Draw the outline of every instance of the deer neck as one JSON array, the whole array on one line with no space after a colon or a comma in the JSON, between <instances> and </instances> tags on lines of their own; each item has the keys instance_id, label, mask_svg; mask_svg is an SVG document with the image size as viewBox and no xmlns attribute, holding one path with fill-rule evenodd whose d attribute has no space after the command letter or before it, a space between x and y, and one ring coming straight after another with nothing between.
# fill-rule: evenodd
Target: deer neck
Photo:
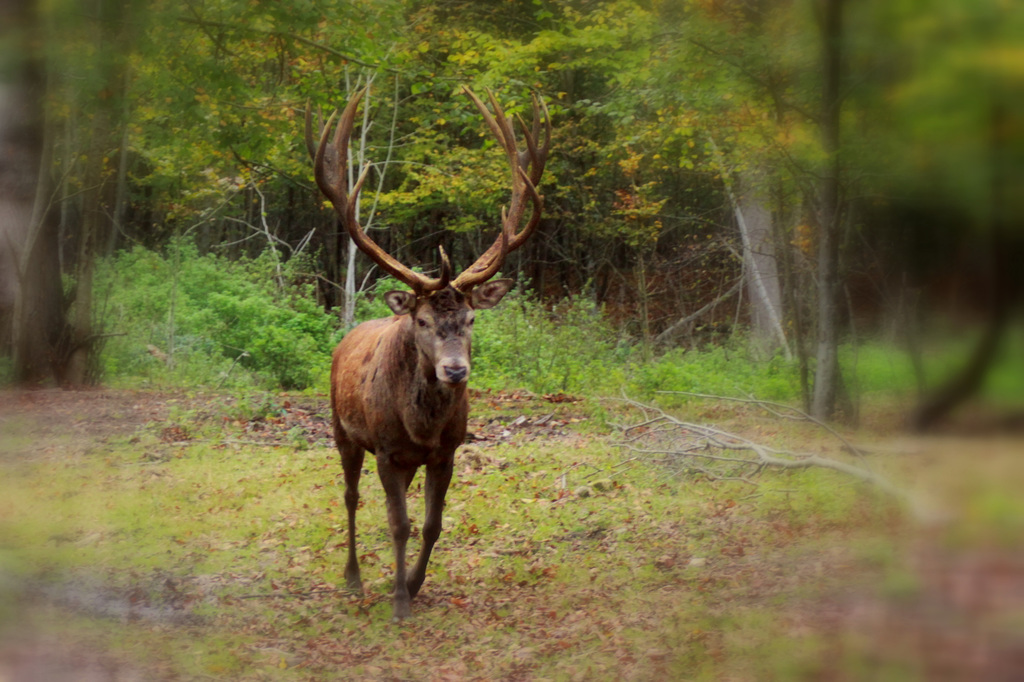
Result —
<instances>
[{"instance_id":1,"label":"deer neck","mask_svg":"<svg viewBox=\"0 0 1024 682\"><path fill-rule=\"evenodd\" d=\"M466 399L465 383L454 387L438 380L433 364L428 357L416 347L411 319L403 320L397 340L402 351L390 357L397 359L390 373L404 389L404 396L399 400L397 394L393 399L399 402L393 405L398 411L405 429L412 441L431 449L437 448L442 440L443 433Z\"/></svg>"}]
</instances>

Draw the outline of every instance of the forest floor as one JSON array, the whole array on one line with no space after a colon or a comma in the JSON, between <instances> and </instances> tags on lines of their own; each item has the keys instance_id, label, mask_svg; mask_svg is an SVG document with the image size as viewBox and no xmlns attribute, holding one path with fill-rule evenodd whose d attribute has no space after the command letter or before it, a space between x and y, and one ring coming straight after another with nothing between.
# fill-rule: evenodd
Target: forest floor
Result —
<instances>
[{"instance_id":1,"label":"forest floor","mask_svg":"<svg viewBox=\"0 0 1024 682\"><path fill-rule=\"evenodd\" d=\"M270 394L244 399L220 393L44 390L0 393L0 680L403 679L1012 680L1024 669L1024 443L1021 433L970 432L918 438L901 432L893 410L879 406L845 437L865 447L871 466L927 503L919 517L884 494L831 470L761 472L755 480L721 481L661 460L624 455L613 423L631 418L620 409L560 395L474 394L469 444L461 450L446 510L445 529L410 621L390 621L391 554L377 476L364 476L359 540L365 595L348 594L341 574L346 539L339 467L331 445L326 397ZM841 459L842 447L812 425L790 423L747 406L716 403L688 407L687 419L726 427L751 439ZM412 499L414 525L422 501Z\"/></svg>"}]
</instances>

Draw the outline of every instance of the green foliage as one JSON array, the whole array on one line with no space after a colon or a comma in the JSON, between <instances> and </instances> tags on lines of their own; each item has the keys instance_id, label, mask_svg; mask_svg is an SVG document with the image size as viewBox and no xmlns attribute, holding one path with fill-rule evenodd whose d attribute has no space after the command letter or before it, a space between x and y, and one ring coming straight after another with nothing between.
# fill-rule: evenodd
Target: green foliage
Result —
<instances>
[{"instance_id":1,"label":"green foliage","mask_svg":"<svg viewBox=\"0 0 1024 682\"><path fill-rule=\"evenodd\" d=\"M215 255L200 256L194 245L175 243L163 254L138 247L101 263L97 288L104 328L120 335L109 338L101 358L107 384L122 385L203 386L274 390L310 388L326 391L331 351L342 335L333 316L319 309L311 285L301 277L310 265L299 259L282 265L279 280L277 256L268 251L252 259L231 260ZM631 337L615 328L599 307L586 298L572 298L553 306L536 300L530 293L513 290L497 309L480 313L474 335L472 386L479 389L502 390L525 389L537 394L621 395L651 400L661 392L690 392L758 398L800 405L798 366L777 355L766 360L755 357L741 335L701 349L673 349L646 361ZM857 396L912 397L918 384L908 354L883 342L867 341L858 347L844 346L840 358ZM997 402L1011 404L1020 397L1024 371L1010 344L985 393ZM933 340L924 361L927 383L935 384L957 367L965 342ZM356 301L357 322L390 315L382 294L405 286L390 278L382 278ZM683 396L661 396L666 405L690 400ZM1019 338L1021 330L1013 327L1010 337Z\"/></svg>"},{"instance_id":2,"label":"green foliage","mask_svg":"<svg viewBox=\"0 0 1024 682\"><path fill-rule=\"evenodd\" d=\"M102 358L107 382L189 386L224 386L299 389L314 386L325 391L332 348L341 337L334 318L317 307L311 285L300 278L309 266L299 260L283 265L279 280L276 256L268 251L253 259L231 260L214 255L200 256L195 247L182 242L173 244L165 255L139 247L101 263L98 279L105 327L121 335L109 340ZM497 309L480 312L474 335L472 386L485 390L526 389L538 394L619 395L623 390L636 397L651 398L659 392L683 391L733 396L752 394L764 399L798 403L799 391L796 366L779 356L760 361L749 351L742 337L696 350L673 349L646 362L630 336L614 328L601 309L588 299L572 298L553 306L540 302L528 292L513 290ZM915 384L908 357L884 344L864 344L854 354L851 348L843 352L843 364L855 373L857 390L863 394L907 394ZM357 322L391 315L382 294L405 286L390 278L382 278L356 301Z\"/></svg>"},{"instance_id":3,"label":"green foliage","mask_svg":"<svg viewBox=\"0 0 1024 682\"><path fill-rule=\"evenodd\" d=\"M393 314L384 300L384 294L393 290L408 290L408 286L389 276L377 280L371 288L358 294L356 299L355 312L356 322L361 322L379 318L387 317Z\"/></svg>"},{"instance_id":4,"label":"green foliage","mask_svg":"<svg viewBox=\"0 0 1024 682\"><path fill-rule=\"evenodd\" d=\"M582 299L570 299L551 310L530 298L528 293L512 291L498 309L480 314L474 335L473 381L476 387L498 389L511 387L526 388L537 393L570 392L598 393L612 390L623 378L622 366L629 353L617 354L616 336L607 320L593 303Z\"/></svg>"},{"instance_id":5,"label":"green foliage","mask_svg":"<svg viewBox=\"0 0 1024 682\"><path fill-rule=\"evenodd\" d=\"M996 401L1009 405L1019 404L1024 396L1024 353L1020 352L1024 345L1024 325L1019 324L1010 327L1004 340L1000 355L994 368L987 377L985 388L987 393Z\"/></svg>"},{"instance_id":6,"label":"green foliage","mask_svg":"<svg viewBox=\"0 0 1024 682\"><path fill-rule=\"evenodd\" d=\"M916 376L909 352L890 343L875 339L864 340L859 345L845 344L840 348L840 361L856 390L863 395L911 398L920 388L927 392L947 383L960 370L978 342L978 331L971 329L952 329L939 326L929 332L928 338L920 351L921 377ZM1016 350L1021 348L1024 326L1017 324L1009 326L999 352L981 390L982 399L998 409L1019 405L1024 392L1024 356Z\"/></svg>"},{"instance_id":7,"label":"green foliage","mask_svg":"<svg viewBox=\"0 0 1024 682\"><path fill-rule=\"evenodd\" d=\"M794 365L777 356L765 361L758 360L745 348L735 342L723 346L712 346L696 351L673 350L650 363L637 365L634 380L640 395L650 395L658 391L682 391L727 396L738 396L753 394L762 399L778 401L795 401L800 394Z\"/></svg>"},{"instance_id":8,"label":"green foliage","mask_svg":"<svg viewBox=\"0 0 1024 682\"><path fill-rule=\"evenodd\" d=\"M98 290L105 299L106 326L125 335L112 338L104 354L104 367L108 377L144 377L157 382L228 385L251 384L289 388L307 388L326 372L325 361L333 342L334 319L317 307L312 287L297 276L304 264L294 261L277 272L276 255L268 251L255 259L231 260L211 254L200 256L193 245L175 241L164 255L139 247L101 263Z\"/></svg>"},{"instance_id":9,"label":"green foliage","mask_svg":"<svg viewBox=\"0 0 1024 682\"><path fill-rule=\"evenodd\" d=\"M722 176L749 182L760 176L778 199L779 224L796 225L809 204L807 189L824 159L817 124L821 73L814 15L805 1L747 8L721 3L557 2L251 2L236 0L190 4L163 1L106 3L100 13L83 19L63 1L44 4L39 41L49 74L47 118L57 128L54 175L69 174L61 193L70 199L124 177L123 232L157 246L187 225L212 224L231 239L261 220L291 245L325 214L300 196L312 190L310 165L301 137L304 103L330 111L367 80L375 78L366 133L367 158L377 164L363 195L381 180L373 208L387 215L397 256L431 247L438 233L457 262L490 237L508 182L506 162L479 117L459 93L463 84L493 89L510 114L530 116L530 90L545 98L555 120L555 146L544 181L545 218L559 251L539 249L538 257L573 270L573 282L588 281L600 267L628 273L636 252L657 247L664 253L692 238L732 232L722 217ZM1002 212L1018 215L1020 139L1017 123L1021 14L994 0L972 4L939 3L924 15L909 1L848 7L843 160L861 171L846 173L845 196L923 195L963 206L980 226ZM307 296L244 282L246 272L266 283L277 278L272 261L208 261L186 254L182 261L144 264L122 255L124 279L107 281L109 330L129 334L108 341L107 376L302 387L317 382L330 341L330 321ZM775 361L758 365L740 347L632 364L632 342L604 322L591 304L569 299L550 311L520 299L505 305L512 317L484 316L478 343L478 378L485 386L522 385L538 390L614 391L624 385L641 391L742 386L776 398L795 395L788 369ZM360 302L360 317L388 314L377 298ZM94 148L104 155L95 179L82 174ZM170 370L145 351L147 343L173 356ZM704 282L710 266L702 265L686 277ZM339 271L320 262L312 270L335 278ZM795 243L809 245L813 236L801 233ZM597 247L610 257L588 258Z\"/></svg>"},{"instance_id":10,"label":"green foliage","mask_svg":"<svg viewBox=\"0 0 1024 682\"><path fill-rule=\"evenodd\" d=\"M649 398L659 391L686 391L727 395L753 394L768 400L795 401L799 396L796 367L779 356L760 362L738 340L727 346L713 346L697 351L674 350L645 363L640 350L629 337L615 330L603 312L589 300L578 298L570 299L551 308L533 299L528 292L512 291L498 309L480 314L474 336L473 383L477 388L493 389L524 388L539 394L561 392L591 395L617 395L624 390L634 396Z\"/></svg>"}]
</instances>

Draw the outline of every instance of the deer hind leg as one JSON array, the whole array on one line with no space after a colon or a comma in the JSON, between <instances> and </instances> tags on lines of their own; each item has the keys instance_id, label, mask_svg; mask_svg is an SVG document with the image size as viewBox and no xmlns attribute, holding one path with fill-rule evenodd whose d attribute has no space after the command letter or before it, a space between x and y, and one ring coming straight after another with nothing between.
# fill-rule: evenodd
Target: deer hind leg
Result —
<instances>
[{"instance_id":1,"label":"deer hind leg","mask_svg":"<svg viewBox=\"0 0 1024 682\"><path fill-rule=\"evenodd\" d=\"M453 457L444 462L427 468L425 490L425 499L426 513L422 531L422 547L416 564L408 581L408 590L412 598L417 595L425 579L425 574L432 550L441 533L444 503L453 472Z\"/></svg>"},{"instance_id":2,"label":"deer hind leg","mask_svg":"<svg viewBox=\"0 0 1024 682\"><path fill-rule=\"evenodd\" d=\"M389 457L378 455L377 460L378 473L385 492L389 526L392 536L395 558L395 579L393 597L393 615L397 621L411 616L410 599L406 574L406 548L410 532L410 523L408 517L406 503L406 493L415 473L415 469L396 468L388 461Z\"/></svg>"},{"instance_id":3,"label":"deer hind leg","mask_svg":"<svg viewBox=\"0 0 1024 682\"><path fill-rule=\"evenodd\" d=\"M356 516L359 500L359 483L365 454L362 449L347 439L341 429L339 424L335 424L335 439L341 458L345 482L345 492L344 497L347 511L348 525L347 561L345 571L346 584L351 591L362 594L362 584L356 549Z\"/></svg>"}]
</instances>

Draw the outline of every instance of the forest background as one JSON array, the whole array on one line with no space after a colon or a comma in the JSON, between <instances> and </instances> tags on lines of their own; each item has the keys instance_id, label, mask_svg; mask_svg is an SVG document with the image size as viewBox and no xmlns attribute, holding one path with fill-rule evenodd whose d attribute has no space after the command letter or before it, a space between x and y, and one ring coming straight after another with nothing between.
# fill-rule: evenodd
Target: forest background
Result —
<instances>
[{"instance_id":1,"label":"forest background","mask_svg":"<svg viewBox=\"0 0 1024 682\"><path fill-rule=\"evenodd\" d=\"M370 86L354 159L373 168L359 211L374 239L405 263L436 270L439 244L464 268L491 242L509 183L501 159L461 89L492 90L511 114L529 113L532 92L547 102L556 134L544 184L545 212L537 233L504 267L519 282L516 294L477 330L473 383L480 388L649 395L660 390L747 394L799 404L817 417L856 419L861 394L884 389L912 397L912 423L926 428L978 391L1006 399L1021 395L1020 329L1013 324L1023 288L1016 268L1024 252L1024 12L1005 0L910 2L682 0L373 2L320 0L183 2L8 0L0 6L0 121L4 152L0 160L0 375L19 384L197 385L324 390L330 349L351 324L386 312L378 294L394 286L354 251L315 187L302 133L305 109L334 111L358 88Z\"/></svg>"}]
</instances>

